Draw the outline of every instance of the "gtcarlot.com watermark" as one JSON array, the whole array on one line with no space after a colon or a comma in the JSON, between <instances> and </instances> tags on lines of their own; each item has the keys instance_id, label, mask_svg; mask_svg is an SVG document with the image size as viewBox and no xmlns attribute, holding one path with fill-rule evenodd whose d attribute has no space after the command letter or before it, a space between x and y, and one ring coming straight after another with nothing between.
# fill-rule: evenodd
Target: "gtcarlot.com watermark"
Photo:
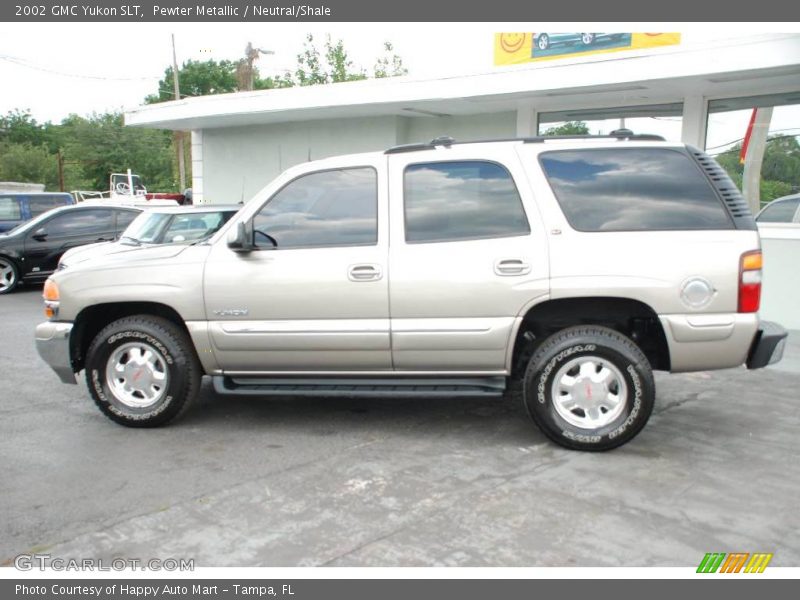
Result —
<instances>
[{"instance_id":1,"label":"gtcarlot.com watermark","mask_svg":"<svg viewBox=\"0 0 800 600\"><path fill-rule=\"evenodd\" d=\"M154 558L146 559L117 557L112 559L90 558L68 558L54 557L49 554L20 554L13 559L15 568L22 571L40 570L69 571L124 571L128 570L147 571L194 571L194 559L174 558Z\"/></svg>"}]
</instances>

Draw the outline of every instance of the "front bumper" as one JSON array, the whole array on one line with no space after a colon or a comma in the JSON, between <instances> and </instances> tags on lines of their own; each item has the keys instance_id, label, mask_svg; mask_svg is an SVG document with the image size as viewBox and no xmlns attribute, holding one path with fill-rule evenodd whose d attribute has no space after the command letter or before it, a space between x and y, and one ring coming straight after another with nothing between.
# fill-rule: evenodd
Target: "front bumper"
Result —
<instances>
[{"instance_id":1,"label":"front bumper","mask_svg":"<svg viewBox=\"0 0 800 600\"><path fill-rule=\"evenodd\" d=\"M762 368L768 365L776 363L782 359L788 333L786 329L776 323L768 321L761 321L757 332L750 349L746 363L747 369L755 369Z\"/></svg>"},{"instance_id":2,"label":"front bumper","mask_svg":"<svg viewBox=\"0 0 800 600\"><path fill-rule=\"evenodd\" d=\"M70 355L70 334L73 327L73 323L46 321L38 325L35 331L36 347L40 356L53 370L64 383L76 384L77 383L72 367Z\"/></svg>"}]
</instances>

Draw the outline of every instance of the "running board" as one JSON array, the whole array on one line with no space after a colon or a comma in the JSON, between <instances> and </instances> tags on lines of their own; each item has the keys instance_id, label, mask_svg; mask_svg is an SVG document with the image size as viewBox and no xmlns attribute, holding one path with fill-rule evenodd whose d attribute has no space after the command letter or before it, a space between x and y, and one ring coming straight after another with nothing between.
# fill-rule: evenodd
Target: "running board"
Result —
<instances>
[{"instance_id":1,"label":"running board","mask_svg":"<svg viewBox=\"0 0 800 600\"><path fill-rule=\"evenodd\" d=\"M213 385L216 392L223 395L280 396L375 397L471 397L502 396L507 383L504 377L430 378L404 378L396 377L374 378L307 378L302 377L290 378L272 378L235 377L218 375L212 377Z\"/></svg>"}]
</instances>

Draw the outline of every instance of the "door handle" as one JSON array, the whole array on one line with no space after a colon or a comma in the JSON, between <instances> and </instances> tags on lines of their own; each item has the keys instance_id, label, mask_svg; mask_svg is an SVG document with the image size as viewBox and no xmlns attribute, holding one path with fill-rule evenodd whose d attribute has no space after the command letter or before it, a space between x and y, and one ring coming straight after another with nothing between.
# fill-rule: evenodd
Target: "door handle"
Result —
<instances>
[{"instance_id":1,"label":"door handle","mask_svg":"<svg viewBox=\"0 0 800 600\"><path fill-rule=\"evenodd\" d=\"M504 276L524 275L531 272L531 268L530 264L520 259L512 258L506 259L498 259L494 264L494 271L497 275Z\"/></svg>"},{"instance_id":2,"label":"door handle","mask_svg":"<svg viewBox=\"0 0 800 600\"><path fill-rule=\"evenodd\" d=\"M382 276L382 270L379 264L356 264L348 267L348 280L356 282L381 280Z\"/></svg>"}]
</instances>

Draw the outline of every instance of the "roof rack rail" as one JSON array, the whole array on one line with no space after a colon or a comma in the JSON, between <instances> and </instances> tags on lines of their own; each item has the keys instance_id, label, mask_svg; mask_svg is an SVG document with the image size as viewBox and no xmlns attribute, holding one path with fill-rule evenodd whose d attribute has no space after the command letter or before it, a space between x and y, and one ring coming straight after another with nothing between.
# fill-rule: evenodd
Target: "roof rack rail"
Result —
<instances>
[{"instance_id":1,"label":"roof rack rail","mask_svg":"<svg viewBox=\"0 0 800 600\"><path fill-rule=\"evenodd\" d=\"M543 143L550 140L612 139L622 141L666 141L664 137L654 134L636 134L629 129L617 129L608 134L597 135L589 134L581 135L577 134L569 135L554 135L523 137L497 138L478 140L457 141L449 136L440 136L428 142L405 144L391 147L385 151L385 154L393 154L433 149L439 146L448 147L455 145L482 143L515 142L528 143Z\"/></svg>"}]
</instances>

